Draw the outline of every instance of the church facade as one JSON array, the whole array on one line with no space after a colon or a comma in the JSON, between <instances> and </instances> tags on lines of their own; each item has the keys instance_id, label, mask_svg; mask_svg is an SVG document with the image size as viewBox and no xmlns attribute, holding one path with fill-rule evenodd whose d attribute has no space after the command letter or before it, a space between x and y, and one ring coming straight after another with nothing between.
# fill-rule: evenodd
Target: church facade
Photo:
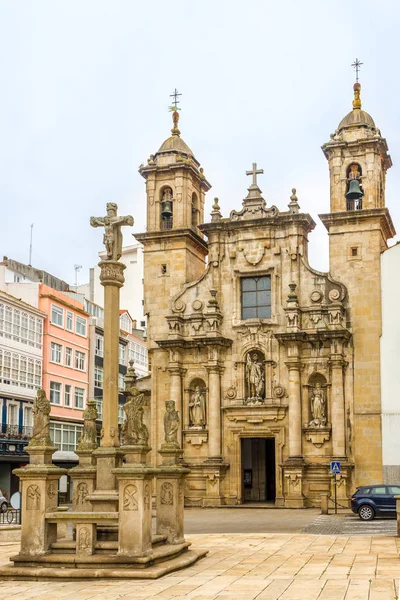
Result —
<instances>
[{"instance_id":1,"label":"church facade","mask_svg":"<svg viewBox=\"0 0 400 600\"><path fill-rule=\"evenodd\" d=\"M257 182L258 168L253 164L252 182L240 209L223 218L216 198L209 222L205 222L204 209L205 194L211 187L193 153L180 136L177 111L173 112L173 133L139 170L146 181L147 205L147 232L135 236L144 245L144 292L152 370L151 433L157 449L163 441L163 419L166 401L173 399L181 417L179 435L185 463L191 468L185 491L186 506L234 505L246 502L268 502L291 508L318 505L322 494L332 492L333 482L329 467L331 459L341 461L341 473L337 477L338 501L346 504L356 485L382 482L380 371L379 343L381 327L380 255L395 232L385 201L385 176L391 162L386 142L370 115L361 109L360 85L355 83L353 109L322 148L329 164L330 188L330 212L319 216L328 231L330 248L330 273L315 271L308 262L308 237L316 225L311 216L301 211L294 188L287 208L267 206ZM155 449L152 461L158 463Z\"/></svg>"}]
</instances>

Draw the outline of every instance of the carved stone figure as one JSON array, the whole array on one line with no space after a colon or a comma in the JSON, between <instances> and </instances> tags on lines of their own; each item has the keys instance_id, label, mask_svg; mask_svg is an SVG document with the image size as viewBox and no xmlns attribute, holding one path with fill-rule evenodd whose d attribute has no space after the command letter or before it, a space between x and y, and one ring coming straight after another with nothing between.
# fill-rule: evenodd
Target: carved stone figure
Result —
<instances>
[{"instance_id":1,"label":"carved stone figure","mask_svg":"<svg viewBox=\"0 0 400 600\"><path fill-rule=\"evenodd\" d=\"M246 370L246 379L248 395L247 401L259 401L263 399L265 386L265 379L263 369L263 365L259 361L258 353L254 352L247 355Z\"/></svg>"},{"instance_id":2,"label":"carved stone figure","mask_svg":"<svg viewBox=\"0 0 400 600\"><path fill-rule=\"evenodd\" d=\"M50 402L46 397L46 392L42 389L38 389L37 396L34 401L33 410L33 436L29 442L29 446L42 447L51 446L53 445L50 437L50 417L51 407Z\"/></svg>"},{"instance_id":3,"label":"carved stone figure","mask_svg":"<svg viewBox=\"0 0 400 600\"><path fill-rule=\"evenodd\" d=\"M80 529L79 538L79 550L85 552L86 552L90 550L90 533L87 527L84 527Z\"/></svg>"},{"instance_id":4,"label":"carved stone figure","mask_svg":"<svg viewBox=\"0 0 400 600\"><path fill-rule=\"evenodd\" d=\"M98 413L96 408L96 404L95 400L91 400L87 402L87 406L83 413L84 422L83 429L83 433L78 442L77 450L79 451L90 450L95 450L98 446L97 441L97 437L96 420L98 417Z\"/></svg>"},{"instance_id":5,"label":"carved stone figure","mask_svg":"<svg viewBox=\"0 0 400 600\"><path fill-rule=\"evenodd\" d=\"M133 217L129 215L122 217L117 216L118 205L114 203L107 203L107 215L104 217L90 217L90 223L92 227L105 227L103 241L105 246L107 255L107 260L111 260L118 261L122 254L122 236L121 227L124 225L133 226L134 222Z\"/></svg>"},{"instance_id":6,"label":"carved stone figure","mask_svg":"<svg viewBox=\"0 0 400 600\"><path fill-rule=\"evenodd\" d=\"M172 484L168 482L164 482L161 487L161 491L160 496L161 500L161 504L166 505L173 505L173 488Z\"/></svg>"},{"instance_id":7,"label":"carved stone figure","mask_svg":"<svg viewBox=\"0 0 400 600\"><path fill-rule=\"evenodd\" d=\"M313 418L309 424L310 427L324 427L327 421L326 416L326 404L323 390L320 383L318 381L312 391L311 400L311 413Z\"/></svg>"},{"instance_id":8,"label":"carved stone figure","mask_svg":"<svg viewBox=\"0 0 400 600\"><path fill-rule=\"evenodd\" d=\"M38 485L33 484L28 486L27 490L27 494L26 505L27 510L38 510L39 508L40 500L41 496L40 491Z\"/></svg>"},{"instance_id":9,"label":"carved stone figure","mask_svg":"<svg viewBox=\"0 0 400 600\"><path fill-rule=\"evenodd\" d=\"M50 481L47 486L47 493L48 497L52 500L56 495L57 491L56 483L52 481Z\"/></svg>"},{"instance_id":10,"label":"carved stone figure","mask_svg":"<svg viewBox=\"0 0 400 600\"><path fill-rule=\"evenodd\" d=\"M166 412L164 416L164 420L165 442L169 444L173 444L178 445L178 430L180 421L178 412L175 408L175 401L166 401Z\"/></svg>"},{"instance_id":11,"label":"carved stone figure","mask_svg":"<svg viewBox=\"0 0 400 600\"><path fill-rule=\"evenodd\" d=\"M124 445L148 445L149 434L147 426L143 422L144 406L145 398L144 394L140 392L136 386L136 375L133 366L133 361L130 361L130 366L127 371L125 379L125 389L124 394L127 399L123 408L126 416L122 428L122 432L124 441Z\"/></svg>"},{"instance_id":12,"label":"carved stone figure","mask_svg":"<svg viewBox=\"0 0 400 600\"><path fill-rule=\"evenodd\" d=\"M78 506L82 506L85 502L89 492L88 491L88 487L86 483L85 482L81 482L77 485L76 494L76 505Z\"/></svg>"},{"instance_id":13,"label":"carved stone figure","mask_svg":"<svg viewBox=\"0 0 400 600\"><path fill-rule=\"evenodd\" d=\"M205 428L206 418L206 412L205 399L203 394L201 390L200 391L200 386L196 386L195 390L190 399L189 404L189 422L191 427L201 428Z\"/></svg>"},{"instance_id":14,"label":"carved stone figure","mask_svg":"<svg viewBox=\"0 0 400 600\"><path fill-rule=\"evenodd\" d=\"M131 484L125 486L123 496L123 509L126 511L138 511L138 502L136 496L138 490L136 486Z\"/></svg>"}]
</instances>

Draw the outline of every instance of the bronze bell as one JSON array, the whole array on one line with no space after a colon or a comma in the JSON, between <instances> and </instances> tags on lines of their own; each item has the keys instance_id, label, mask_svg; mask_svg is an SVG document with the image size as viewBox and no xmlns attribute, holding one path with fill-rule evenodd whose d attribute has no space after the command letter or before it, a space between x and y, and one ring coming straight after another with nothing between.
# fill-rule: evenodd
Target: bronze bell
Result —
<instances>
[{"instance_id":1,"label":"bronze bell","mask_svg":"<svg viewBox=\"0 0 400 600\"><path fill-rule=\"evenodd\" d=\"M162 217L166 219L172 217L172 202L168 200L164 200L162 203L162 209L161 213Z\"/></svg>"},{"instance_id":2,"label":"bronze bell","mask_svg":"<svg viewBox=\"0 0 400 600\"><path fill-rule=\"evenodd\" d=\"M360 199L363 195L364 194L357 179L351 179L350 182L348 191L346 194L346 199L351 200L356 200Z\"/></svg>"}]
</instances>

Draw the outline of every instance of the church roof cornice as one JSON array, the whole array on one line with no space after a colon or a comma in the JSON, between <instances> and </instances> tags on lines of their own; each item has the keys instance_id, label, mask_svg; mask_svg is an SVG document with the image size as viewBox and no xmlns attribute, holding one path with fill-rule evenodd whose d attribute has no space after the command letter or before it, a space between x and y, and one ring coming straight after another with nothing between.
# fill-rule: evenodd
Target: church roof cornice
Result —
<instances>
[{"instance_id":1,"label":"church roof cornice","mask_svg":"<svg viewBox=\"0 0 400 600\"><path fill-rule=\"evenodd\" d=\"M248 220L234 221L229 218L222 219L218 221L201 224L198 228L207 235L209 232L225 230L246 229L258 227L267 227L278 228L286 225L297 224L306 229L307 233L312 231L317 225L309 213L297 213L295 214L286 212L288 213L279 213L274 216Z\"/></svg>"},{"instance_id":2,"label":"church roof cornice","mask_svg":"<svg viewBox=\"0 0 400 600\"><path fill-rule=\"evenodd\" d=\"M334 225L342 225L347 224L353 227L355 223L360 223L364 221L379 221L386 240L392 238L397 234L389 211L387 208L376 208L374 209L365 209L354 211L346 211L331 213L327 213L318 215L327 230Z\"/></svg>"},{"instance_id":3,"label":"church roof cornice","mask_svg":"<svg viewBox=\"0 0 400 600\"><path fill-rule=\"evenodd\" d=\"M208 251L208 243L199 236L194 230L186 228L179 228L181 229L176 229L157 231L151 231L140 233L135 233L135 238L143 243L143 242L154 241L161 240L159 241L164 241L168 239L172 240L177 238L186 237L195 243L201 246L204 250Z\"/></svg>"},{"instance_id":4,"label":"church roof cornice","mask_svg":"<svg viewBox=\"0 0 400 600\"><path fill-rule=\"evenodd\" d=\"M233 340L222 336L213 338L203 337L196 337L196 339L188 340L189 339L169 340L156 340L156 343L162 348L195 348L199 346L214 346L229 347L233 345Z\"/></svg>"}]
</instances>

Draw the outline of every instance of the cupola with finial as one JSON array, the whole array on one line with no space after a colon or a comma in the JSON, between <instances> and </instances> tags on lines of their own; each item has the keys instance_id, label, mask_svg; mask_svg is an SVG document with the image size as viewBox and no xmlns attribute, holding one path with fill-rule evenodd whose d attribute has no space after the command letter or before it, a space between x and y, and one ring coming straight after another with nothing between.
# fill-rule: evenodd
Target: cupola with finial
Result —
<instances>
[{"instance_id":1,"label":"cupola with finial","mask_svg":"<svg viewBox=\"0 0 400 600\"><path fill-rule=\"evenodd\" d=\"M359 82L359 71L362 64L357 58L353 64L356 74L356 81L353 87L354 96L352 104L353 108L340 122L338 127L331 137L330 141L321 147L329 163L330 175L330 196L331 212L353 211L366 209L383 208L385 204L385 190L386 172L392 165L386 141L382 136L373 119L366 111L362 110L361 93L361 86Z\"/></svg>"},{"instance_id":2,"label":"cupola with finial","mask_svg":"<svg viewBox=\"0 0 400 600\"><path fill-rule=\"evenodd\" d=\"M191 228L197 235L201 235L197 228L204 220L204 210L205 194L211 187L198 161L189 147L181 137L181 132L179 128L180 94L176 88L171 96L173 101L169 109L172 114L173 126L171 130L171 136L166 139L155 154L150 155L146 165L142 164L139 168L139 172L146 180L147 204L147 231L165 231L176 229Z\"/></svg>"}]
</instances>

